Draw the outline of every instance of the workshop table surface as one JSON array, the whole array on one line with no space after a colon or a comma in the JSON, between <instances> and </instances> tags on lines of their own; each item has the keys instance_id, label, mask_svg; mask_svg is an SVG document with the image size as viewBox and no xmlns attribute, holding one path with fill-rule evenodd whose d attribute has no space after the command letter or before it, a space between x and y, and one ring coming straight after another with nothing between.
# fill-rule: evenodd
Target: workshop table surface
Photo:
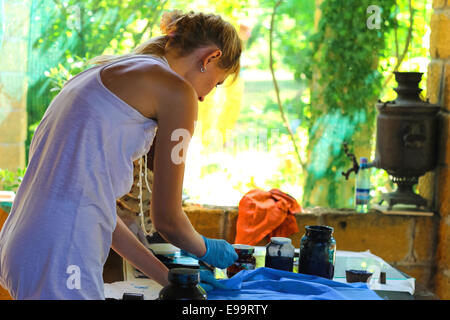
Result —
<instances>
[{"instance_id":1,"label":"workshop table surface","mask_svg":"<svg viewBox=\"0 0 450 320\"><path fill-rule=\"evenodd\" d=\"M395 268L391 266L382 259L370 253L370 251L361 252L343 251L337 250L336 254L335 271L333 280L346 283L345 270L353 269L360 270L365 270L373 273L373 275L368 283L369 287L377 293L382 298L386 300L411 300L419 298L415 293L415 279L407 275ZM106 284L108 292L114 291L117 298L121 297L119 290L130 292L142 292L148 300L156 299L162 287L152 280L142 276L142 274L124 260L123 264L124 278L123 282L112 284ZM256 267L264 267L265 247L255 247ZM226 278L226 269L216 269L216 278ZM421 293L426 297L423 299L435 299L434 295L421 288ZM386 273L386 284L379 284L379 275L381 271ZM296 257L294 261L294 272L298 271L298 249L296 249Z\"/></svg>"}]
</instances>

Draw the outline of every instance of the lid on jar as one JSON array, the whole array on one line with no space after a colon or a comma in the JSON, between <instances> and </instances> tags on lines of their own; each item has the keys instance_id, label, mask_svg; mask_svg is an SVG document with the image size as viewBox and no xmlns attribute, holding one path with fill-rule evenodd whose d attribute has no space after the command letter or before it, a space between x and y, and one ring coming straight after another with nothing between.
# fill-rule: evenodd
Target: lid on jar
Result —
<instances>
[{"instance_id":1,"label":"lid on jar","mask_svg":"<svg viewBox=\"0 0 450 320\"><path fill-rule=\"evenodd\" d=\"M324 240L325 238L325 240L330 238L334 230L335 229L329 226L319 225L314 225L312 226L307 226L305 227L307 235L313 238Z\"/></svg>"},{"instance_id":2,"label":"lid on jar","mask_svg":"<svg viewBox=\"0 0 450 320\"><path fill-rule=\"evenodd\" d=\"M292 242L293 241L289 238L283 237L271 237L270 240L272 243L284 245L282 244L291 244Z\"/></svg>"},{"instance_id":3,"label":"lid on jar","mask_svg":"<svg viewBox=\"0 0 450 320\"><path fill-rule=\"evenodd\" d=\"M235 250L238 255L251 255L254 253L255 249L253 246L242 244L234 244L231 246L233 246Z\"/></svg>"},{"instance_id":4,"label":"lid on jar","mask_svg":"<svg viewBox=\"0 0 450 320\"><path fill-rule=\"evenodd\" d=\"M174 268L169 270L168 276L168 280L173 283L182 284L197 284L199 281L199 270L197 269L185 268Z\"/></svg>"}]
</instances>

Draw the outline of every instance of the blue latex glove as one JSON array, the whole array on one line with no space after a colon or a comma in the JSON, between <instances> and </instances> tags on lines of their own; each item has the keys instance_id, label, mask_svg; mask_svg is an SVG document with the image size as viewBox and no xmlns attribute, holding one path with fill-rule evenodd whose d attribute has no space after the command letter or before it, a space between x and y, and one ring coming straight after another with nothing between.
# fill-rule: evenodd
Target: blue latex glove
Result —
<instances>
[{"instance_id":1,"label":"blue latex glove","mask_svg":"<svg viewBox=\"0 0 450 320\"><path fill-rule=\"evenodd\" d=\"M216 278L215 280L214 274L211 270L200 268L200 283L199 285L207 292L216 288L225 289L225 285L221 284Z\"/></svg>"},{"instance_id":2,"label":"blue latex glove","mask_svg":"<svg viewBox=\"0 0 450 320\"><path fill-rule=\"evenodd\" d=\"M226 268L233 264L238 258L238 256L233 247L227 241L220 239L212 239L201 236L204 240L206 248L206 253L201 257L197 257L189 253L182 250L182 253L189 256L204 262L214 267L222 269Z\"/></svg>"}]
</instances>

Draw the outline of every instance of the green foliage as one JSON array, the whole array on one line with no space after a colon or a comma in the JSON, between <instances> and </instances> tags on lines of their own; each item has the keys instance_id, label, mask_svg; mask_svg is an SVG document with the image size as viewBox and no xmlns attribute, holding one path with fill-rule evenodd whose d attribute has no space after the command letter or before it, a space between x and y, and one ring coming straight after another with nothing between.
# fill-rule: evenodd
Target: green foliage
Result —
<instances>
[{"instance_id":1,"label":"green foliage","mask_svg":"<svg viewBox=\"0 0 450 320\"><path fill-rule=\"evenodd\" d=\"M34 0L32 6L28 68L30 80L27 101L28 120L33 125L40 121L46 109L65 81L87 67L86 62L93 57L103 54L121 54L126 53L140 44L158 33L160 19L163 11L177 9L213 12L224 15L234 23L248 15L246 8L248 1L216 1L203 8L192 1L182 0L88 0L81 1L73 0ZM27 158L29 146L34 130L29 130L26 144Z\"/></svg>"},{"instance_id":2,"label":"green foliage","mask_svg":"<svg viewBox=\"0 0 450 320\"><path fill-rule=\"evenodd\" d=\"M49 80L51 84L50 87L50 92L53 93L49 96L53 99L58 93L62 88L66 82L71 78L85 69L88 62L86 60L76 56L77 61L69 64L69 67L66 67L60 63L56 67L52 67L49 71L44 72L44 74Z\"/></svg>"},{"instance_id":3,"label":"green foliage","mask_svg":"<svg viewBox=\"0 0 450 320\"><path fill-rule=\"evenodd\" d=\"M17 190L22 180L24 175L25 175L26 169L17 169L17 171L11 171L4 169L0 169L0 190L7 191L12 191L17 192Z\"/></svg>"},{"instance_id":4,"label":"green foliage","mask_svg":"<svg viewBox=\"0 0 450 320\"><path fill-rule=\"evenodd\" d=\"M305 175L304 190L304 205L341 206L348 203L348 199L340 199L341 195L336 191L345 181L339 172L350 165L342 150L342 142L347 139L351 140L363 130L367 134L359 142L367 145L370 151L376 112L372 105L380 95L383 75L378 69L378 63L386 52L387 35L391 34L394 18L393 10L394 0L378 2L368 1L340 1L324 0L321 7L322 13L316 30L315 26L316 0L292 0L283 2L278 11L275 22L274 38L275 68L288 68L294 74L298 87L298 94L294 97L281 97L291 123L297 119L299 133L307 133L308 144L304 144L304 150L310 150L308 159L305 164L306 172L285 172L284 179L290 176ZM258 39L264 38L268 42L268 20L276 1L261 1L262 7L267 10L261 15L248 42L248 46L258 46ZM369 16L366 11L370 5L377 5L382 8L382 29L370 30L366 23ZM267 118L258 121L267 125L283 127L281 121L275 121L277 107L273 100L266 103L265 112L269 112ZM315 187L319 180L326 181L328 198L320 203L311 198L309 192ZM259 67L267 69L268 61L268 52L264 49ZM290 167L295 170L299 167Z\"/></svg>"},{"instance_id":5,"label":"green foliage","mask_svg":"<svg viewBox=\"0 0 450 320\"><path fill-rule=\"evenodd\" d=\"M382 75L378 70L379 57L386 47L386 36L393 27L393 17L392 12L395 1L350 0L345 2L333 0L324 0L321 6L321 16L316 33L309 38L312 44L307 61L303 66L303 72L312 83L312 96L311 121L309 129L310 143L310 154L308 164L308 174L305 186L305 206L315 199L308 198L320 179L326 179L328 186L328 196L326 205L334 207L342 206L347 203L346 199L339 199L338 189L344 182L340 172L345 170L350 164L342 149L342 143L347 140L353 143L362 143L370 146L374 128L376 112L374 104L380 94L382 83ZM368 17L367 8L372 5L377 5L381 10L382 23L379 29L370 29L367 25ZM355 139L362 131L364 136L357 140Z\"/></svg>"},{"instance_id":6,"label":"green foliage","mask_svg":"<svg viewBox=\"0 0 450 320\"><path fill-rule=\"evenodd\" d=\"M68 59L75 56L86 58L101 54L107 49L112 48L116 53L125 51L140 44L144 35L151 36L153 26L159 22L159 17L167 1L130 0L126 1L120 0L86 0L81 2L74 0L58 1L41 0L36 6L43 6L46 14L45 18L49 19L43 27L42 37L34 42L33 47L44 53L53 46L57 47L61 58ZM131 41L131 43L125 42L125 40Z\"/></svg>"},{"instance_id":7,"label":"green foliage","mask_svg":"<svg viewBox=\"0 0 450 320\"><path fill-rule=\"evenodd\" d=\"M96 56L103 54L121 54L127 52L152 36L154 28L158 26L161 14L167 4L167 0L125 0L87 0L83 1L69 0L34 0L32 6L28 68L30 80L27 101L27 107L29 122L34 124L40 121L46 109L65 81L88 66L83 63ZM26 146L27 158L29 145L31 141L34 130L29 130Z\"/></svg>"}]
</instances>

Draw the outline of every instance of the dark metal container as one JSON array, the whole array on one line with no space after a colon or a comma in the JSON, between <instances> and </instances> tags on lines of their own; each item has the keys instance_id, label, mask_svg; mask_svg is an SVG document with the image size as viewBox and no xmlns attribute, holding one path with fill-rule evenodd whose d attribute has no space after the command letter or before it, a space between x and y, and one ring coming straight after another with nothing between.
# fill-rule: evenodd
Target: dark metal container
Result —
<instances>
[{"instance_id":1,"label":"dark metal container","mask_svg":"<svg viewBox=\"0 0 450 320\"><path fill-rule=\"evenodd\" d=\"M379 112L377 119L376 150L375 161L370 165L386 170L398 187L396 192L383 195L383 200L388 201L390 207L397 203L415 204L419 206L426 206L426 201L412 191L413 185L417 183L420 176L435 168L437 160L437 135L439 106L422 101L419 95L422 90L419 86L423 73L417 72L394 72L398 86L395 90L398 95L397 100L385 102L380 101L375 105Z\"/></svg>"},{"instance_id":2,"label":"dark metal container","mask_svg":"<svg viewBox=\"0 0 450 320\"><path fill-rule=\"evenodd\" d=\"M325 278L332 279L334 275L334 270L336 254L336 242L332 235L334 228L327 226L305 226L306 231L301 240L300 246L299 263L298 272L306 274L319 276Z\"/></svg>"},{"instance_id":3,"label":"dark metal container","mask_svg":"<svg viewBox=\"0 0 450 320\"><path fill-rule=\"evenodd\" d=\"M433 169L436 165L437 146L436 141L438 121L437 116L440 107L431 105L421 100L419 94L422 90L417 88L423 73L402 73L396 72L395 77L400 86L394 90L398 93L398 98L390 102L380 102L376 104L379 113L377 119L377 133L375 162L377 167L384 169L391 175L398 176L420 176Z\"/></svg>"}]
</instances>

